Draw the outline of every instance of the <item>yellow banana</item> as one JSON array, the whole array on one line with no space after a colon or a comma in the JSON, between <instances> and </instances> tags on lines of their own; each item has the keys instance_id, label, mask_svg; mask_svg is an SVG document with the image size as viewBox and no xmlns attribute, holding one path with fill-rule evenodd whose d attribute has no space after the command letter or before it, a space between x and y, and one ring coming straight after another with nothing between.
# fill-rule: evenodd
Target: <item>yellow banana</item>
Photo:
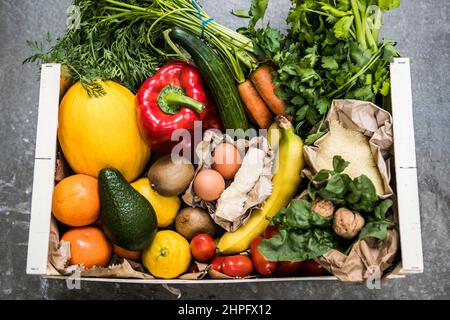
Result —
<instances>
[{"instance_id":1,"label":"yellow banana","mask_svg":"<svg viewBox=\"0 0 450 320\"><path fill-rule=\"evenodd\" d=\"M252 240L263 233L269 224L271 218L277 214L282 208L286 207L294 196L299 186L301 179L301 171L304 167L303 148L303 143L300 137L296 135L291 123L285 117L277 116L276 120L280 129L278 148L278 155L275 174L272 180L273 188L272 193L266 201L261 209L253 212L250 217L244 225L234 232L228 232L223 235L219 241L218 246L219 252L223 254L234 254L242 252L248 249ZM275 141L271 141L271 145L277 145ZM275 127L270 128L275 130Z\"/></svg>"}]
</instances>

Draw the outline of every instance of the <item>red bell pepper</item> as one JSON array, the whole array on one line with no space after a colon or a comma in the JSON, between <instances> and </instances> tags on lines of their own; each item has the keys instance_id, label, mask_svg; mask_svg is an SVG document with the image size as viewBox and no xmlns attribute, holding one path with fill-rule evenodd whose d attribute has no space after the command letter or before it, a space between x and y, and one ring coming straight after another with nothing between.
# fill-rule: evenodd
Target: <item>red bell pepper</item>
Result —
<instances>
[{"instance_id":1,"label":"red bell pepper","mask_svg":"<svg viewBox=\"0 0 450 320\"><path fill-rule=\"evenodd\" d=\"M215 107L211 102L204 89L202 84L203 80L197 68L190 64L180 61L172 61L163 66L156 74L144 83L137 94L138 115L140 130L145 139L152 147L152 149L162 154L169 153L178 142L171 141L172 133L178 129L184 129L189 130L192 134L195 121L202 121L202 128L206 130L209 129L217 129L222 130L222 125Z\"/></svg>"}]
</instances>

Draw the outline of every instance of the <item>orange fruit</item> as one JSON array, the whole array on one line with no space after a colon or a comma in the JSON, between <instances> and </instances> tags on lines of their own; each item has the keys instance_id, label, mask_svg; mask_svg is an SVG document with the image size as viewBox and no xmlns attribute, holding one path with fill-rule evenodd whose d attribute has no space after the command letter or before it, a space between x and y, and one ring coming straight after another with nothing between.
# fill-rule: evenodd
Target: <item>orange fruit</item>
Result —
<instances>
[{"instance_id":1,"label":"orange fruit","mask_svg":"<svg viewBox=\"0 0 450 320\"><path fill-rule=\"evenodd\" d=\"M140 261L141 257L141 251L133 251L127 250L117 245L113 244L113 251L118 257L127 259L135 261Z\"/></svg>"},{"instance_id":2,"label":"orange fruit","mask_svg":"<svg viewBox=\"0 0 450 320\"><path fill-rule=\"evenodd\" d=\"M88 268L95 266L101 267L105 267L108 265L112 255L112 245L100 229L93 227L83 227L79 228L75 228L68 231L63 235L61 239L70 243L70 251L71 255L70 264L75 265L81 264Z\"/></svg>"},{"instance_id":3,"label":"orange fruit","mask_svg":"<svg viewBox=\"0 0 450 320\"><path fill-rule=\"evenodd\" d=\"M100 201L98 191L98 180L88 175L78 174L64 179L56 185L53 194L52 211L56 219L62 223L74 227L86 226L95 222L100 216Z\"/></svg>"}]
</instances>

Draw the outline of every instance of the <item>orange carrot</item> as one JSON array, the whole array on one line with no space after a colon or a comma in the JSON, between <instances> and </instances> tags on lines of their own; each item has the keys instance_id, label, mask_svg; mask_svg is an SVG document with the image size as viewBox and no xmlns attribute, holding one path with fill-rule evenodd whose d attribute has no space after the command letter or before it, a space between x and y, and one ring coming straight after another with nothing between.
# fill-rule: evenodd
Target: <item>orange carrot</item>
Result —
<instances>
[{"instance_id":1,"label":"orange carrot","mask_svg":"<svg viewBox=\"0 0 450 320\"><path fill-rule=\"evenodd\" d=\"M275 95L275 86L273 82L272 71L273 71L271 67L267 65L263 65L256 70L251 74L250 78L252 82L259 94L274 114L279 115L284 115L285 113L286 103Z\"/></svg>"},{"instance_id":2,"label":"orange carrot","mask_svg":"<svg viewBox=\"0 0 450 320\"><path fill-rule=\"evenodd\" d=\"M245 82L241 83L238 87L239 92L249 114L259 127L263 129L268 129L273 122L273 117L269 109L266 105L263 100L259 95L257 91L250 80L246 80Z\"/></svg>"}]
</instances>

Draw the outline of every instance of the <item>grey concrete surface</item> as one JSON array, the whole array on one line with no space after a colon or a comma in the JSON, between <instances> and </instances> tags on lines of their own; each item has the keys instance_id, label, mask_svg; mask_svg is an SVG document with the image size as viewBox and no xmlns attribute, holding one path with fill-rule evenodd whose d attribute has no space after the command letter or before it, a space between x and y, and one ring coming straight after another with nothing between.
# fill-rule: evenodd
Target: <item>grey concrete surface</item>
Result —
<instances>
[{"instance_id":1,"label":"grey concrete surface","mask_svg":"<svg viewBox=\"0 0 450 320\"><path fill-rule=\"evenodd\" d=\"M182 298L199 299L214 299L227 298L244 300L253 298L270 299L450 299L450 220L450 51L450 0L403 0L401 9L386 15L383 35L398 40L401 53L413 58L412 71L413 81L415 128L416 134L425 267L425 273L389 282L383 285L381 290L369 290L363 285L347 285L337 282L323 282L228 284L175 286L182 292ZM55 35L61 34L66 26L65 10L69 0L0 0L0 104L1 108L0 129L0 299L172 299L176 297L159 285L142 285L91 283L83 283L81 290L68 291L65 282L25 275L25 271L33 174L33 164L39 87L37 69L30 65L22 66L21 62L29 53L25 43L27 39L42 39L48 30ZM248 0L204 0L207 11L218 20L231 26L239 26L242 21L229 15L230 9L248 6ZM273 25L283 27L289 0L271 0L270 19Z\"/></svg>"}]
</instances>

